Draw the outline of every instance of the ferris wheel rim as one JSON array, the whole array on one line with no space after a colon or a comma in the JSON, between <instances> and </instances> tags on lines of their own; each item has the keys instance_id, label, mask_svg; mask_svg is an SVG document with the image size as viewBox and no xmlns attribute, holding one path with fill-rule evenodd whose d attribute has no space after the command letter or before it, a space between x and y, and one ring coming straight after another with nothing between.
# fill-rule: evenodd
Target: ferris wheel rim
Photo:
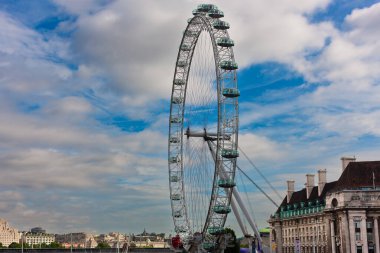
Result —
<instances>
[{"instance_id":1,"label":"ferris wheel rim","mask_svg":"<svg viewBox=\"0 0 380 253\"><path fill-rule=\"evenodd\" d=\"M183 147L181 146L179 151L180 157L177 156L176 161L174 161L171 152L174 145L170 145L177 140L173 138L172 131L175 124L180 131L179 141L183 146L184 124L184 114L186 99L186 93L191 64L198 37L192 41L189 50L188 60L187 73L183 76L185 80L181 79L176 79L180 65L180 61L182 50L188 50L184 47L188 34L189 28L200 23L202 23L197 35L204 30L209 34L212 42L215 65L217 86L218 121L217 134L217 141L215 154L216 158L212 190L213 195L222 188L216 182L219 177L217 170L223 160L217 161L224 146L219 143L219 136L224 135L224 130L222 134L221 129L223 122L221 122L222 117L221 115L223 106L221 76L220 72L221 68L221 63L223 58L218 50L217 39L221 39L217 35L218 32L211 22L220 20L216 18L211 18L205 15L196 14L193 18L191 18L182 38L179 51L177 57L172 90L169 123L168 158L169 160L169 183L172 213L176 231L179 234L188 235L186 230L190 229L188 212L186 208L185 187L183 178L180 183L176 182L177 188L179 184L182 191L180 196L176 196L171 182L174 170L171 170L171 164L175 162L183 176L184 169L183 164ZM178 104L182 104L181 118L175 118L178 114L173 114L173 103L177 97L175 95L175 86L180 85L185 86L182 101L178 100ZM202 233L204 238L210 226L214 208L217 201L210 198L210 203L206 221ZM238 105L236 97L235 112L235 117L234 141L233 145L237 148L238 134ZM182 210L184 218L176 217L176 211L178 211L178 206L174 197L178 197L182 202ZM231 174L233 179L236 168L236 156L235 159L231 164ZM235 62L232 48L228 48L229 56L233 63ZM219 222L223 227L228 215L224 214ZM226 31L220 34L224 35L223 39L231 40ZM237 90L236 72L234 68L234 85ZM232 190L229 190L227 203L230 204ZM181 80L185 83L177 83ZM177 125L180 125L179 129Z\"/></svg>"}]
</instances>

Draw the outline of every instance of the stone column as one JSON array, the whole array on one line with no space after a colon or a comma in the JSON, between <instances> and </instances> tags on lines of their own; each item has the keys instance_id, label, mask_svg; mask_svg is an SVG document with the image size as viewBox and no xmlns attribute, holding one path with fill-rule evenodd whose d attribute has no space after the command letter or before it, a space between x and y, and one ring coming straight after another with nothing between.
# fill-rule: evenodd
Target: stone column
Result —
<instances>
[{"instance_id":1,"label":"stone column","mask_svg":"<svg viewBox=\"0 0 380 253\"><path fill-rule=\"evenodd\" d=\"M325 217L324 221L325 233L323 236L323 240L325 240L325 244L324 251L326 253L331 253L331 240L330 223L330 216L327 214Z\"/></svg>"},{"instance_id":2,"label":"stone column","mask_svg":"<svg viewBox=\"0 0 380 253\"><path fill-rule=\"evenodd\" d=\"M347 213L348 212L344 211L339 214L339 217L341 221L341 231L340 229L341 237L341 252L346 253L351 253L351 249L349 233L349 226L347 217Z\"/></svg>"},{"instance_id":3,"label":"stone column","mask_svg":"<svg viewBox=\"0 0 380 253\"><path fill-rule=\"evenodd\" d=\"M275 226L276 240L277 247L276 249L276 253L283 253L283 240L282 229L282 225L280 221L276 221L278 222L275 222Z\"/></svg>"},{"instance_id":4,"label":"stone column","mask_svg":"<svg viewBox=\"0 0 380 253\"><path fill-rule=\"evenodd\" d=\"M363 253L368 253L368 241L367 234L366 221L366 217L364 217L366 216L362 217L361 224L360 223L361 231L361 240L363 243L362 250L363 248Z\"/></svg>"},{"instance_id":5,"label":"stone column","mask_svg":"<svg viewBox=\"0 0 380 253\"><path fill-rule=\"evenodd\" d=\"M376 253L380 253L379 235L378 218L379 217L374 217L374 231L375 247Z\"/></svg>"},{"instance_id":6,"label":"stone column","mask_svg":"<svg viewBox=\"0 0 380 253\"><path fill-rule=\"evenodd\" d=\"M330 220L330 227L331 243L331 251L332 253L336 253L336 248L335 233L334 224L334 220Z\"/></svg>"},{"instance_id":7,"label":"stone column","mask_svg":"<svg viewBox=\"0 0 380 253\"><path fill-rule=\"evenodd\" d=\"M351 252L356 252L356 246L355 229L354 224L353 217L349 217L349 230L351 246Z\"/></svg>"}]
</instances>

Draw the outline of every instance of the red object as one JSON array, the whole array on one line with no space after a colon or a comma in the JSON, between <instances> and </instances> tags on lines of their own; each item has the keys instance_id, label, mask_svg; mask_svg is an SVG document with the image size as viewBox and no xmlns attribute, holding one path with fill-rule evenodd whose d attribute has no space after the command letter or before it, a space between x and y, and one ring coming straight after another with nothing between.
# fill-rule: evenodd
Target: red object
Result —
<instances>
[{"instance_id":1,"label":"red object","mask_svg":"<svg viewBox=\"0 0 380 253\"><path fill-rule=\"evenodd\" d=\"M176 237L172 237L171 242L172 242L172 246L177 249L179 248L183 248L183 244L182 243L179 235L174 236Z\"/></svg>"}]
</instances>

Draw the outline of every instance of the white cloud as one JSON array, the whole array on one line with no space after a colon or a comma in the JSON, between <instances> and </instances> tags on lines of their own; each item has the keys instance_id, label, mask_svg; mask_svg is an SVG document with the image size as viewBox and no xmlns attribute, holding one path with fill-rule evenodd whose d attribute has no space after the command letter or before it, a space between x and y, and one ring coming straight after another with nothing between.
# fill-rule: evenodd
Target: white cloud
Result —
<instances>
[{"instance_id":1,"label":"white cloud","mask_svg":"<svg viewBox=\"0 0 380 253\"><path fill-rule=\"evenodd\" d=\"M82 60L81 72L90 70L95 73L101 73L108 76L107 87L123 93L126 101L135 101L130 106L142 104L160 99L167 98L170 91L175 59L181 37L181 32L186 26L186 17L191 17L191 8L195 8L194 4L167 1L161 2L151 1L147 2L123 1L115 1L102 10L88 15L81 15L77 24L75 48ZM332 29L329 23L309 24L304 15L326 7L330 1L324 0L318 1L307 1L309 3L245 1L238 5L221 0L216 3L225 13L226 19L232 23L231 34L234 40L239 42L235 48L238 62L243 67L256 62L272 60L277 60L287 63L303 54L305 49L320 49L324 44L324 40Z\"/></svg>"},{"instance_id":2,"label":"white cloud","mask_svg":"<svg viewBox=\"0 0 380 253\"><path fill-rule=\"evenodd\" d=\"M195 3L190 1L115 1L107 3L103 1L57 1L62 10L75 15L77 19L62 22L57 28L58 32L73 31L75 38L44 36L22 24L9 14L0 13L0 109L0 166L4 175L0 180L2 190L0 208L6 218L32 226L41 224L58 232L62 222L67 224L63 229L68 230L80 227L91 230L95 227L128 226L138 229L137 215L148 216L153 208L160 216L146 220L152 227L161 229L163 220L167 221L166 230L170 225L170 207L167 192L167 104L161 101L169 99L175 60L183 29ZM236 44L235 50L237 62L243 68L255 63L274 61L282 63L300 72L308 82L322 81L326 84L289 102L279 101L263 106L257 102L242 104L240 145L277 185L284 187L285 180L292 176L303 182L304 172L323 166L335 171L339 156L344 154L354 140L365 134L379 136L378 126L379 76L379 35L378 30L379 4L352 12L346 17L343 31L337 30L331 22L310 23L307 16L328 6L330 0L296 1L245 1L238 2L222 1L215 2L224 12L231 25L230 33ZM144 130L137 132L124 132L114 125L105 125L99 118L119 113L132 119L145 121ZM252 121L262 123L287 114L289 118L280 128L275 125L251 132ZM107 225L107 219L95 220L97 213L112 213L119 224ZM377 154L360 147L353 151L369 160ZM264 204L256 216L266 220L270 204ZM65 62L78 63L78 70L66 66ZM263 196L251 195L256 201L263 202ZM48 203L66 203L55 206ZM294 175L285 173L291 170Z\"/></svg>"},{"instance_id":3,"label":"white cloud","mask_svg":"<svg viewBox=\"0 0 380 253\"><path fill-rule=\"evenodd\" d=\"M89 12L93 12L99 10L103 3L107 2L106 1L98 0L83 0L79 1L73 0L53 0L56 4L61 6L63 8L70 13L78 15L82 15L87 13Z\"/></svg>"},{"instance_id":4,"label":"white cloud","mask_svg":"<svg viewBox=\"0 0 380 253\"><path fill-rule=\"evenodd\" d=\"M175 58L181 34L181 29L185 28L186 20L181 19L181 11L176 14L175 10L181 10L179 2L172 3L168 6L163 2L149 1L149 11L147 11L148 2L124 1L116 1L103 10L91 15L80 17L76 34L75 47L81 55L86 67L96 69L110 77L107 86L118 91L122 91L127 100L135 100L139 104L154 100L166 98L170 92L171 84L171 79L174 69ZM131 102L130 106L136 104Z\"/></svg>"},{"instance_id":5,"label":"white cloud","mask_svg":"<svg viewBox=\"0 0 380 253\"><path fill-rule=\"evenodd\" d=\"M239 147L247 154L250 159L255 158L256 161L263 163L264 161L269 162L269 161L273 162L284 158L287 154L286 148L281 147L281 145L263 136L259 136L251 133L243 133L239 135ZM240 158L243 159L245 158Z\"/></svg>"},{"instance_id":6,"label":"white cloud","mask_svg":"<svg viewBox=\"0 0 380 253\"><path fill-rule=\"evenodd\" d=\"M361 9L356 9L349 15L345 18L345 22L349 29L350 30L348 34L349 38L354 39L357 43L361 43L369 45L369 44L378 42L380 38L379 28L377 25L380 21L380 15L379 17L380 9L380 4L377 3L369 7Z\"/></svg>"}]
</instances>

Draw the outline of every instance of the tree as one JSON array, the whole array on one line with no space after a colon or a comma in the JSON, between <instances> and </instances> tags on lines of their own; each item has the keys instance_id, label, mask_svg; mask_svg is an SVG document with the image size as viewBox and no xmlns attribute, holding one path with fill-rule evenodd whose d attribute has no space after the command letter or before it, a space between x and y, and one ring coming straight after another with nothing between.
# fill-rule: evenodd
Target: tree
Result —
<instances>
[{"instance_id":1,"label":"tree","mask_svg":"<svg viewBox=\"0 0 380 253\"><path fill-rule=\"evenodd\" d=\"M228 239L227 247L224 251L224 253L239 253L240 251L240 246L237 240L234 230L233 230L230 228L225 228L226 235Z\"/></svg>"},{"instance_id":2,"label":"tree","mask_svg":"<svg viewBox=\"0 0 380 253\"><path fill-rule=\"evenodd\" d=\"M60 243L56 242L52 242L47 246L50 248L63 248L63 247Z\"/></svg>"},{"instance_id":3,"label":"tree","mask_svg":"<svg viewBox=\"0 0 380 253\"><path fill-rule=\"evenodd\" d=\"M4 248L4 247L0 241L0 248Z\"/></svg>"},{"instance_id":4,"label":"tree","mask_svg":"<svg viewBox=\"0 0 380 253\"><path fill-rule=\"evenodd\" d=\"M108 248L112 248L111 247L108 243L104 242L100 242L100 244L99 242L96 248L104 249Z\"/></svg>"},{"instance_id":5,"label":"tree","mask_svg":"<svg viewBox=\"0 0 380 253\"><path fill-rule=\"evenodd\" d=\"M13 242L7 247L10 248L21 248L21 245L19 243Z\"/></svg>"},{"instance_id":6,"label":"tree","mask_svg":"<svg viewBox=\"0 0 380 253\"><path fill-rule=\"evenodd\" d=\"M45 243L42 243L36 246L40 247L38 248L49 248L49 245Z\"/></svg>"}]
</instances>

